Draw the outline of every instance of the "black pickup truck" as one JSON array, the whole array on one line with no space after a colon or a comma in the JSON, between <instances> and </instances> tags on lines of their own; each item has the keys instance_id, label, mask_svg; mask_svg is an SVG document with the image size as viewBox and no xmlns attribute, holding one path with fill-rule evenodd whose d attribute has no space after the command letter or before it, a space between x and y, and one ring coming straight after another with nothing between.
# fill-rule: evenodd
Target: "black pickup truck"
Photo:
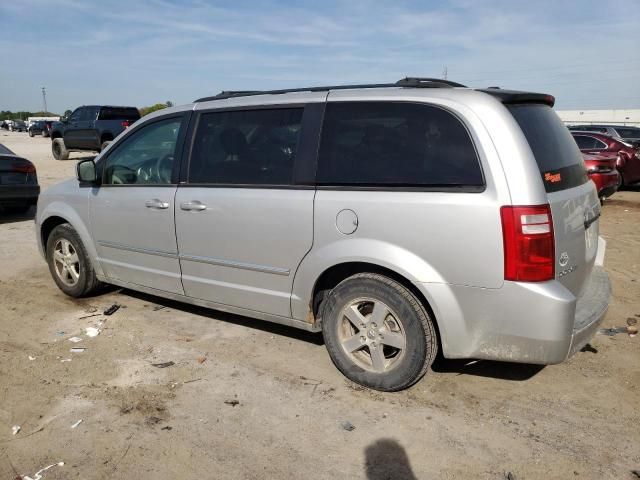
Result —
<instances>
[{"instance_id":1,"label":"black pickup truck","mask_svg":"<svg viewBox=\"0 0 640 480\"><path fill-rule=\"evenodd\" d=\"M99 152L120 133L141 117L137 108L133 107L113 106L80 106L69 117L53 124L51 129L52 151L54 158L58 160L67 160L71 151L92 151Z\"/></svg>"}]
</instances>

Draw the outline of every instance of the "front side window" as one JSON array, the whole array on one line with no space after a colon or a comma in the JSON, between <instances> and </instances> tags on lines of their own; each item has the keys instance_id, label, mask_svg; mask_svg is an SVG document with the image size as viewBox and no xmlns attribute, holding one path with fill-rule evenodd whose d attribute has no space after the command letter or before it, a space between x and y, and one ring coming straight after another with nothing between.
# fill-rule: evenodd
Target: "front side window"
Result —
<instances>
[{"instance_id":1,"label":"front side window","mask_svg":"<svg viewBox=\"0 0 640 480\"><path fill-rule=\"evenodd\" d=\"M71 114L71 115L69 119L72 122L76 122L80 120L82 116L85 109L82 107L77 109Z\"/></svg>"},{"instance_id":2,"label":"front side window","mask_svg":"<svg viewBox=\"0 0 640 480\"><path fill-rule=\"evenodd\" d=\"M281 109L267 109L205 113L200 117L193 145L189 170L189 182L197 184L255 185L293 185L294 165L301 128L303 108L283 108Z\"/></svg>"},{"instance_id":3,"label":"front side window","mask_svg":"<svg viewBox=\"0 0 640 480\"><path fill-rule=\"evenodd\" d=\"M106 159L104 174L102 184L117 185L121 184L130 185L159 185L172 183L172 173L178 140L182 123L182 118L172 118L148 124L125 138Z\"/></svg>"},{"instance_id":4,"label":"front side window","mask_svg":"<svg viewBox=\"0 0 640 480\"><path fill-rule=\"evenodd\" d=\"M481 187L484 183L478 157L468 132L460 120L446 110L434 106L406 103L378 102L341 102L327 104L322 134L317 179L319 185L328 185L418 187Z\"/></svg>"}]
</instances>

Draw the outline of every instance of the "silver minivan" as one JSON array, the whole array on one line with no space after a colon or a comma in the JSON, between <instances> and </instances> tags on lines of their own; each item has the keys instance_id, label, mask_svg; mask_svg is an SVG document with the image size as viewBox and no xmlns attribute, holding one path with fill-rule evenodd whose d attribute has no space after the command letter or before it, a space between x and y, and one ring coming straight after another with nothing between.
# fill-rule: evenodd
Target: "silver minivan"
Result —
<instances>
[{"instance_id":1,"label":"silver minivan","mask_svg":"<svg viewBox=\"0 0 640 480\"><path fill-rule=\"evenodd\" d=\"M408 78L393 84L323 87L274 91L228 92L148 115L121 134L96 159L79 162L76 177L46 190L39 198L36 222L38 243L58 287L73 297L90 295L103 283L321 333L336 368L351 380L374 389L393 392L411 386L425 374L439 350L445 358L470 358L546 364L560 363L587 344L605 314L610 296L609 279L597 261L600 206L594 184L588 180L580 152L569 132L553 111L553 96L497 89L476 90L443 80Z\"/></svg>"}]
</instances>

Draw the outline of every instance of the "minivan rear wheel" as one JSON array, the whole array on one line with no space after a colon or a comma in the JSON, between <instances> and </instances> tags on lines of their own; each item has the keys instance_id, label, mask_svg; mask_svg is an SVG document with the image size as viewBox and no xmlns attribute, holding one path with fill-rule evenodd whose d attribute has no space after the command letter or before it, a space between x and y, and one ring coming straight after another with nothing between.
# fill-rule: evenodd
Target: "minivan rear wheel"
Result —
<instances>
[{"instance_id":1,"label":"minivan rear wheel","mask_svg":"<svg viewBox=\"0 0 640 480\"><path fill-rule=\"evenodd\" d=\"M97 279L91 262L83 244L76 230L70 224L66 223L55 227L50 234L46 243L46 256L50 272L57 286L66 294L75 298L86 296L95 291L99 287L100 283Z\"/></svg>"},{"instance_id":2,"label":"minivan rear wheel","mask_svg":"<svg viewBox=\"0 0 640 480\"><path fill-rule=\"evenodd\" d=\"M363 273L345 279L331 291L321 311L323 334L327 349L336 367L350 380L370 388L383 391L396 391L409 387L423 377L435 358L437 351L437 341L434 325L427 311L417 298L399 282L379 274Z\"/></svg>"}]
</instances>

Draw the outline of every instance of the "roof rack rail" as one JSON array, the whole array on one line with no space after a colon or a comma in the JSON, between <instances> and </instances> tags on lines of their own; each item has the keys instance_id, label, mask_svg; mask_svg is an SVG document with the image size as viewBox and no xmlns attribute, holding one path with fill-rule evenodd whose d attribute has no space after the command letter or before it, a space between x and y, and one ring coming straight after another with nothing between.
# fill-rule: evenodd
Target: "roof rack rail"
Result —
<instances>
[{"instance_id":1,"label":"roof rack rail","mask_svg":"<svg viewBox=\"0 0 640 480\"><path fill-rule=\"evenodd\" d=\"M415 77L406 77L394 83L370 84L346 85L327 86L273 90L258 90L236 91L223 91L216 95L197 99L194 103L240 97L260 95L272 95L301 92L314 92L334 90L377 88L405 87L412 88L439 88L466 87L458 83L446 80L438 79Z\"/></svg>"}]
</instances>

